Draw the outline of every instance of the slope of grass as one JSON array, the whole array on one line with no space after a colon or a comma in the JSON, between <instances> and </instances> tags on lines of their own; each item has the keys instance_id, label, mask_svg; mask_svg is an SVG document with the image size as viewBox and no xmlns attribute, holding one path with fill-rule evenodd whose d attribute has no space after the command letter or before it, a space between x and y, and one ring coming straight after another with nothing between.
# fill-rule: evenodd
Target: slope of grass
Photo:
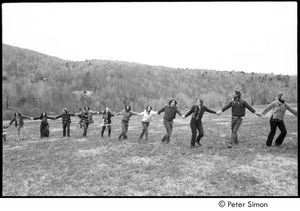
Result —
<instances>
[{"instance_id":1,"label":"slope of grass","mask_svg":"<svg viewBox=\"0 0 300 211\"><path fill-rule=\"evenodd\" d=\"M25 121L28 139L21 142L17 141L16 129L12 126L7 130L7 142L3 143L3 196L10 196L297 196L298 171L297 166L298 148L297 133L297 118L287 113L285 120L288 133L282 146L268 148L264 146L269 130L269 115L261 118L248 112L239 131L239 145L231 149L226 148L226 142L230 136L230 112L228 111L219 116L205 113L203 118L204 134L201 147L190 148L190 135L189 118L183 120L178 117L174 122L174 127L170 145L159 142L165 132L161 116L156 116L149 126L149 140L138 142L138 137L142 129L139 117L133 116L131 120L128 134L129 140L118 141L118 136L121 131L120 116L112 119L112 137L108 139L106 130L104 138L100 138L100 128L101 116L95 116L95 123L90 126L87 138L82 138L82 131L77 124L78 120L74 118L71 127L71 138L62 138L62 128L60 120L53 121L49 120L50 128L50 139L39 139L39 121Z\"/></svg>"}]
</instances>

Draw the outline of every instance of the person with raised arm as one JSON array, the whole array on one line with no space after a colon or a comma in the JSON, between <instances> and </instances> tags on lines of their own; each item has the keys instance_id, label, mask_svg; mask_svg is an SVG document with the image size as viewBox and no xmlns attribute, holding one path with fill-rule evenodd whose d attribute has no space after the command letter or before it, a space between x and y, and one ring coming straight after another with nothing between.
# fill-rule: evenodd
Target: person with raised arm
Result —
<instances>
[{"instance_id":1,"label":"person with raised arm","mask_svg":"<svg viewBox=\"0 0 300 211\"><path fill-rule=\"evenodd\" d=\"M271 129L267 139L266 144L269 148L272 144L272 142L276 132L276 128L278 127L281 132L275 141L275 146L279 146L282 145L284 139L287 133L287 131L284 122L284 118L286 110L290 111L290 112L296 116L297 116L298 112L296 110L292 109L290 105L285 102L285 94L281 92L281 93L278 94L278 98L266 107L260 112L261 115L265 115L267 113L272 109L272 114L270 120L270 129Z\"/></svg>"},{"instance_id":2,"label":"person with raised arm","mask_svg":"<svg viewBox=\"0 0 300 211\"><path fill-rule=\"evenodd\" d=\"M204 105L203 104L203 99L197 99L196 101L196 105L192 106L192 108L184 115L183 116L184 119L190 115L193 114L190 122L190 125L192 133L191 143L191 147L195 147L195 143L196 143L200 146L201 146L200 141L204 134L202 123L202 117L205 111L206 112L217 114L215 113L217 112L209 109ZM198 131L198 137L197 134L197 129Z\"/></svg>"},{"instance_id":3,"label":"person with raised arm","mask_svg":"<svg viewBox=\"0 0 300 211\"><path fill-rule=\"evenodd\" d=\"M183 117L183 116L177 106L177 101L173 99L169 101L168 105L167 105L157 112L160 116L160 113L164 112L163 122L166 130L166 134L164 136L161 140L163 142L168 143L170 142L170 138L173 130L173 121L176 117L176 113Z\"/></svg>"},{"instance_id":4,"label":"person with raised arm","mask_svg":"<svg viewBox=\"0 0 300 211\"><path fill-rule=\"evenodd\" d=\"M56 117L55 116L55 120L61 118L62 118L63 132L63 136L64 138L67 134L67 136L70 137L70 128L71 120L71 116L75 116L75 114L73 113L69 113L67 109L68 108L63 108L62 110L62 114L61 114Z\"/></svg>"},{"instance_id":5,"label":"person with raised arm","mask_svg":"<svg viewBox=\"0 0 300 211\"><path fill-rule=\"evenodd\" d=\"M16 127L18 135L18 141L25 140L26 133L24 125L24 119L29 119L33 120L33 117L26 116L21 114L22 113L16 112L15 111L13 119L10 122L7 126L6 129L12 124L15 123L15 127ZM21 135L22 133L22 137Z\"/></svg>"},{"instance_id":6,"label":"person with raised arm","mask_svg":"<svg viewBox=\"0 0 300 211\"><path fill-rule=\"evenodd\" d=\"M41 138L46 137L48 138L50 133L49 128L49 124L47 120L48 119L56 120L55 119L54 117L50 117L46 114L48 113L43 113L38 117L34 117L33 120L41 120L40 129L40 136Z\"/></svg>"},{"instance_id":7,"label":"person with raised arm","mask_svg":"<svg viewBox=\"0 0 300 211\"><path fill-rule=\"evenodd\" d=\"M119 134L119 139L120 141L123 136L123 139L127 139L128 138L126 134L127 134L129 126L129 121L132 115L138 115L138 113L131 110L131 106L127 105L126 105L124 110L120 112L115 114L115 116L119 115L123 115L121 122L122 127L122 131L120 135Z\"/></svg>"},{"instance_id":8,"label":"person with raised arm","mask_svg":"<svg viewBox=\"0 0 300 211\"><path fill-rule=\"evenodd\" d=\"M238 137L237 132L241 125L243 119L245 115L245 110L246 108L253 113L254 113L258 116L262 116L260 114L255 111L255 109L250 106L246 101L241 98L241 93L238 91L234 91L232 95L233 99L224 107L219 111L218 110L217 114L220 114L225 111L231 107L232 114L231 123L231 137L227 144L228 148L232 148L232 145L235 144L237 145L238 143Z\"/></svg>"},{"instance_id":9,"label":"person with raised arm","mask_svg":"<svg viewBox=\"0 0 300 211\"><path fill-rule=\"evenodd\" d=\"M143 136L145 135L146 142L148 139L148 128L153 116L153 115L158 113L157 111L153 111L151 106L149 105L147 105L145 110L138 115L144 116L142 118L142 123L143 129L140 135L138 141L142 140Z\"/></svg>"}]
</instances>

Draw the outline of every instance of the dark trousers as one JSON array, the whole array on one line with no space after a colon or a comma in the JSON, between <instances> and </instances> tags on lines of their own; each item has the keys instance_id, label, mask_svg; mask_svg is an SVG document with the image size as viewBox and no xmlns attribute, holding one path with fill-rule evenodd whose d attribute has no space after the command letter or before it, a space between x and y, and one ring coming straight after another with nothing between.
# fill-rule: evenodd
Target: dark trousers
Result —
<instances>
[{"instance_id":1,"label":"dark trousers","mask_svg":"<svg viewBox=\"0 0 300 211\"><path fill-rule=\"evenodd\" d=\"M143 129L141 135L140 133L139 139L142 139L145 133L146 140L148 140L148 127L150 123L151 122L142 122Z\"/></svg>"},{"instance_id":2,"label":"dark trousers","mask_svg":"<svg viewBox=\"0 0 300 211\"><path fill-rule=\"evenodd\" d=\"M239 117L238 118L236 117L232 117L231 128L231 133L232 131L230 142L229 140L228 146L231 146L233 143L238 144L238 137L237 132L240 127L240 126L242 123L242 121L243 119Z\"/></svg>"},{"instance_id":3,"label":"dark trousers","mask_svg":"<svg viewBox=\"0 0 300 211\"><path fill-rule=\"evenodd\" d=\"M63 124L63 137L65 137L66 135L67 132L67 136L71 136L70 135L70 125L68 122L67 124Z\"/></svg>"},{"instance_id":4,"label":"dark trousers","mask_svg":"<svg viewBox=\"0 0 300 211\"><path fill-rule=\"evenodd\" d=\"M191 131L192 131L191 146L195 146L195 142L198 142L196 143L200 144L200 140L204 135L202 123L201 119L200 121L197 121L193 118L192 118L190 123ZM197 129L198 131L198 137L197 134Z\"/></svg>"},{"instance_id":5,"label":"dark trousers","mask_svg":"<svg viewBox=\"0 0 300 211\"><path fill-rule=\"evenodd\" d=\"M126 134L128 132L129 122L130 121L126 121L122 120L121 122L122 126L122 132L119 136L119 138L120 140L123 136L123 139L127 139L128 138Z\"/></svg>"},{"instance_id":6,"label":"dark trousers","mask_svg":"<svg viewBox=\"0 0 300 211\"><path fill-rule=\"evenodd\" d=\"M106 127L108 127L108 137L110 137L111 131L111 125L106 125L108 126L102 126L101 136L102 138Z\"/></svg>"},{"instance_id":7,"label":"dark trousers","mask_svg":"<svg viewBox=\"0 0 300 211\"><path fill-rule=\"evenodd\" d=\"M165 136L163 137L161 141L164 142L165 140L167 144L168 143L170 142L170 138L172 133L173 127L173 122L171 121L164 120L164 125L166 129L166 133L167 132Z\"/></svg>"},{"instance_id":8,"label":"dark trousers","mask_svg":"<svg viewBox=\"0 0 300 211\"><path fill-rule=\"evenodd\" d=\"M83 136L87 136L87 132L89 124L88 122L83 121L83 125L84 129Z\"/></svg>"},{"instance_id":9,"label":"dark trousers","mask_svg":"<svg viewBox=\"0 0 300 211\"><path fill-rule=\"evenodd\" d=\"M268 138L266 144L267 146L271 146L272 144L273 139L275 135L277 127L279 128L281 132L280 134L275 141L275 145L281 145L287 133L285 125L283 121L282 120L278 120L271 118L270 120L270 124L271 130L268 136Z\"/></svg>"}]
</instances>

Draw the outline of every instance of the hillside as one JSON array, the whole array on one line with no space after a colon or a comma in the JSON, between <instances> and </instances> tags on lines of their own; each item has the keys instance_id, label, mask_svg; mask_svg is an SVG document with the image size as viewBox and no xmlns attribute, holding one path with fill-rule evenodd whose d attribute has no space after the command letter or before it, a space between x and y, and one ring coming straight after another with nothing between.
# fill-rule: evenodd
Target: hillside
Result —
<instances>
[{"instance_id":1,"label":"hillside","mask_svg":"<svg viewBox=\"0 0 300 211\"><path fill-rule=\"evenodd\" d=\"M148 103L156 110L161 108L172 98L177 99L180 108L193 105L196 98L203 98L207 106L218 109L230 100L230 94L235 90L241 90L243 98L253 105L270 103L277 95L278 91L284 91L287 96L287 102L297 103L297 76L248 73L232 71L222 71L195 69L177 69L159 66L155 66L119 61L96 60L76 61L68 61L29 50L2 44L2 101L3 119L11 118L12 112L16 110L28 115L35 116L42 112L59 113L63 107L67 107L72 112L77 112L78 108L89 105L92 110L101 110L108 106L114 111L121 111L125 104L130 104L134 111L142 111Z\"/></svg>"}]
</instances>

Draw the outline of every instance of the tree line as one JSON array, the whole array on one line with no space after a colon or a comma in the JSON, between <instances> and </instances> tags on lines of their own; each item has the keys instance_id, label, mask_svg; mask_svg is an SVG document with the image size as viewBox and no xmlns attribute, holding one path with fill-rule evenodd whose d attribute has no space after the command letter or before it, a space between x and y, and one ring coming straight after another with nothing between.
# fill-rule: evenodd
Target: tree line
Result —
<instances>
[{"instance_id":1,"label":"tree line","mask_svg":"<svg viewBox=\"0 0 300 211\"><path fill-rule=\"evenodd\" d=\"M44 112L60 114L61 108L66 107L71 111L77 112L79 108L88 105L94 110L102 110L106 107L110 107L114 112L123 109L125 104L130 104L135 111L142 111L149 103L154 109L159 109L167 103L170 99L175 98L178 102L181 109L194 104L196 98L203 98L206 105L212 108L220 108L229 102L232 91L241 90L243 98L253 105L257 104L267 104L275 99L279 91L285 92L289 103L297 103L297 76L256 73L247 73L240 71L218 71L214 70L170 68L161 66L153 66L129 62L101 60L68 61L29 50L2 44L2 101L3 119L11 118L13 111L17 110L28 115L34 115ZM91 95L84 94L91 91Z\"/></svg>"}]
</instances>

